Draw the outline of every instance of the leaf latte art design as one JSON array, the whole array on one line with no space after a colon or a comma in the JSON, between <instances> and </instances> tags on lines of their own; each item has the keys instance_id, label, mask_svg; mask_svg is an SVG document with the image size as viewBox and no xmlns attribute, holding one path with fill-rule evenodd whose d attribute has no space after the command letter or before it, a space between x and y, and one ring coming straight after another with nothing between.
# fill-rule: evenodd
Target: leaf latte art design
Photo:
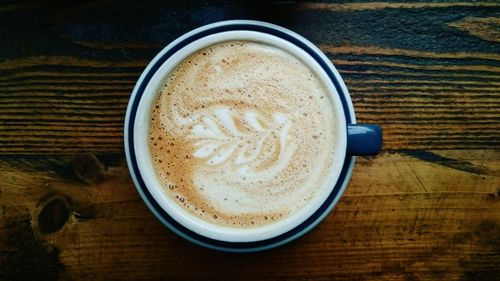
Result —
<instances>
[{"instance_id":1,"label":"leaf latte art design","mask_svg":"<svg viewBox=\"0 0 500 281\"><path fill-rule=\"evenodd\" d=\"M287 155L293 154L294 146L292 145L287 146L288 131L291 125L289 120L285 114L279 113L274 114L272 121L266 120L258 113L253 111L240 112L227 108L219 108L214 110L212 114L201 117L196 125L193 126L189 137L194 143L196 150L193 154L194 157L206 160L206 165L219 165L227 161L231 161L233 167L237 167L240 175L249 175L251 167L271 169L269 166L264 163L281 164L281 167L274 169L274 173L267 175L272 176L281 170L286 163Z\"/></svg>"}]
</instances>

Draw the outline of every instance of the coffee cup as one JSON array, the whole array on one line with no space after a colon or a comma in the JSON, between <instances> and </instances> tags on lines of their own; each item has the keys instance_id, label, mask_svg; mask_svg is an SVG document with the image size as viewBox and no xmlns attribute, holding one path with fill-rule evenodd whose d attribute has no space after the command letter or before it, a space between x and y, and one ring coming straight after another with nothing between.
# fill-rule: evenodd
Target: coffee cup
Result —
<instances>
[{"instance_id":1,"label":"coffee cup","mask_svg":"<svg viewBox=\"0 0 500 281\"><path fill-rule=\"evenodd\" d=\"M328 58L313 44L294 32L268 23L243 20L234 20L210 24L186 33L164 48L149 64L140 77L133 91L126 113L124 136L126 156L131 176L140 195L154 215L166 226L180 236L199 245L213 249L232 252L253 252L274 248L298 238L318 224L336 205L349 181L356 155L374 155L380 151L382 140L381 128L376 125L356 124L353 106L345 84Z\"/></svg>"}]
</instances>

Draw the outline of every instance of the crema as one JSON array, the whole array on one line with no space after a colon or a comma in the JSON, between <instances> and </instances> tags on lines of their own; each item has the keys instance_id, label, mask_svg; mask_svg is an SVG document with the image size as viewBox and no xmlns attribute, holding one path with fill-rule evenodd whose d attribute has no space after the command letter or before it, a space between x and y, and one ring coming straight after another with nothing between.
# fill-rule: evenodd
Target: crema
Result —
<instances>
[{"instance_id":1,"label":"crema","mask_svg":"<svg viewBox=\"0 0 500 281\"><path fill-rule=\"evenodd\" d=\"M226 41L197 51L185 59L166 77L164 86L158 94L151 111L149 131L149 146L156 175L173 204L177 204L193 216L213 224L231 227L245 228L258 227L282 220L298 211L314 198L330 188L328 179L336 156L334 152L338 137L337 112L326 86L306 64L291 54L277 47L252 41Z\"/></svg>"}]
</instances>

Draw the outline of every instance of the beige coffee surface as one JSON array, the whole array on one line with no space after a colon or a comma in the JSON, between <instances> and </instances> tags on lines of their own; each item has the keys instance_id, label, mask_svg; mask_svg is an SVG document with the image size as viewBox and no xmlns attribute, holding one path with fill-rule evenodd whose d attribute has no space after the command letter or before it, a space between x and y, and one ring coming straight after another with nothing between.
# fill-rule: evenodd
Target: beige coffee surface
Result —
<instances>
[{"instance_id":1,"label":"beige coffee surface","mask_svg":"<svg viewBox=\"0 0 500 281\"><path fill-rule=\"evenodd\" d=\"M337 138L337 116L328 91L321 81L308 66L288 52L266 44L246 41L230 41L208 47L193 54L180 64L167 78L164 87L154 103L149 133L149 144L156 174L169 198L194 216L217 225L246 228L263 226L289 217L332 188L328 179L333 171Z\"/></svg>"}]
</instances>

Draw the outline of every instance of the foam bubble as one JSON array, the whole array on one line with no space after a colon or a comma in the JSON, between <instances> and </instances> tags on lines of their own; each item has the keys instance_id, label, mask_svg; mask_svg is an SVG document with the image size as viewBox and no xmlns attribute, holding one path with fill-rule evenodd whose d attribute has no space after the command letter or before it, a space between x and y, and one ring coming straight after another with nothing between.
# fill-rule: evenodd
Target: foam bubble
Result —
<instances>
[{"instance_id":1,"label":"foam bubble","mask_svg":"<svg viewBox=\"0 0 500 281\"><path fill-rule=\"evenodd\" d=\"M182 62L170 76L155 103L151 117L150 136L150 149L155 156L154 166L158 176L165 185L165 191L170 197L187 211L209 222L220 225L246 227L258 227L287 217L306 205L315 195L328 188L326 180L333 162L333 153L336 136L336 117L328 92L322 83L307 66L294 56L280 49L260 43L243 41L231 41L211 46L197 52Z\"/></svg>"}]
</instances>

